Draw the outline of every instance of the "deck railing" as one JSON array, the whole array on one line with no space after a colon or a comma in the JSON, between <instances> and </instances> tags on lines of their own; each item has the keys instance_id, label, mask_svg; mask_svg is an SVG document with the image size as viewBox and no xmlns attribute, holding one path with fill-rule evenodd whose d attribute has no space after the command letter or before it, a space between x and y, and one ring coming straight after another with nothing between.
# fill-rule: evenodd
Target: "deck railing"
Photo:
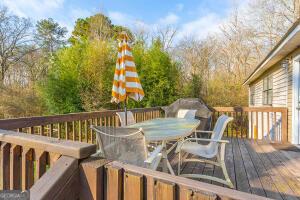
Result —
<instances>
[{"instance_id":1,"label":"deck railing","mask_svg":"<svg viewBox=\"0 0 300 200\"><path fill-rule=\"evenodd\" d=\"M167 174L114 161L114 162L95 157L90 157L96 150L96 145L78 142L69 141L17 132L0 130L1 153L0 158L0 190L30 190L30 199L37 199L41 200L54 199L114 199L123 200L160 199L166 200L185 199L265 199L265 198L221 187Z\"/></svg>"},{"instance_id":2,"label":"deck railing","mask_svg":"<svg viewBox=\"0 0 300 200\"><path fill-rule=\"evenodd\" d=\"M69 165L71 162L75 162L79 159L87 158L92 154L96 152L96 145L84 143L62 140L36 135L32 135L24 133L20 133L13 131L0 130L0 190L29 190L35 183L37 187L42 187L42 185L38 184L40 178L49 170L52 178L52 183L58 174L51 172L56 169L59 171L68 168L65 164ZM49 181L47 186L51 185L51 181ZM63 184L61 187L64 188Z\"/></svg>"},{"instance_id":3,"label":"deck railing","mask_svg":"<svg viewBox=\"0 0 300 200\"><path fill-rule=\"evenodd\" d=\"M213 200L220 199L237 199L266 200L266 198L226 188L189 179L183 177L175 176L169 174L122 163L116 161L110 162L99 159L92 160L87 160L81 163L81 181L80 199L97 199L140 200L144 199L153 200L174 200L209 199Z\"/></svg>"},{"instance_id":4,"label":"deck railing","mask_svg":"<svg viewBox=\"0 0 300 200\"><path fill-rule=\"evenodd\" d=\"M34 117L0 120L0 128L8 130L16 130L16 131L68 140L79 141L90 143L95 143L95 134L89 127L90 125L109 126L119 126L120 124L119 120L115 113L121 110L107 110L109 111L88 112L38 117ZM265 139L269 141L280 142L284 142L288 141L288 133L287 108L261 107L214 107L215 110L212 119L212 128L220 114L225 114L234 118L233 122L229 123L225 131L224 135L228 137L236 137L256 139ZM149 108L131 109L137 122L165 116L160 107L155 107L153 108Z\"/></svg>"},{"instance_id":5,"label":"deck railing","mask_svg":"<svg viewBox=\"0 0 300 200\"><path fill-rule=\"evenodd\" d=\"M261 139L274 142L288 142L288 109L280 107L214 107L215 111L213 115L213 125L217 119L220 115L225 114L234 118L234 120L230 123L228 125L225 131L224 135L228 137L237 137L255 139Z\"/></svg>"},{"instance_id":6,"label":"deck railing","mask_svg":"<svg viewBox=\"0 0 300 200\"><path fill-rule=\"evenodd\" d=\"M108 111L87 112L66 114L62 115L43 116L39 117L33 117L10 119L0 120L0 129L11 130L44 136L52 137L69 140L86 142L89 143L95 143L95 136L94 132L90 129L90 125L107 126L119 126L120 124L119 119L115 113L122 110L106 110ZM155 118L162 116L162 110L158 107L152 107L154 108L131 109L137 122Z\"/></svg>"}]
</instances>

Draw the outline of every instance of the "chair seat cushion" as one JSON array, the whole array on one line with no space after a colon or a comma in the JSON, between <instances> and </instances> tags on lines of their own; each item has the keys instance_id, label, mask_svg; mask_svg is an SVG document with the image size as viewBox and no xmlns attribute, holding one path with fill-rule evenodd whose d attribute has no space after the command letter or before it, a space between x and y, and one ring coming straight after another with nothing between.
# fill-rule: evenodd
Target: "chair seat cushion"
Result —
<instances>
[{"instance_id":1,"label":"chair seat cushion","mask_svg":"<svg viewBox=\"0 0 300 200\"><path fill-rule=\"evenodd\" d=\"M195 155L206 158L213 158L215 156L215 152L211 152L211 147L210 149L208 145L203 145L196 142L185 142L182 146L181 151L182 151Z\"/></svg>"}]
</instances>

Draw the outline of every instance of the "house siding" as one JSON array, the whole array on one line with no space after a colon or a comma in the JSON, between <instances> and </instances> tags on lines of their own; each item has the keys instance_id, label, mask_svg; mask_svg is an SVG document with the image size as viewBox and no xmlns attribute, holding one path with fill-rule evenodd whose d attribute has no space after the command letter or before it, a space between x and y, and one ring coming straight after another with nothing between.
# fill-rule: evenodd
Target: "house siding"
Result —
<instances>
[{"instance_id":1,"label":"house siding","mask_svg":"<svg viewBox=\"0 0 300 200\"><path fill-rule=\"evenodd\" d=\"M282 61L280 61L264 73L254 81L249 84L249 95L250 93L250 87L255 87L254 94L254 98L253 105L248 104L251 107L263 107L268 105L263 105L263 79L267 76L272 74L273 78L273 94L272 107L288 107L288 141L291 142L292 136L292 96L293 78L293 65L289 63L288 69L284 69L281 65ZM270 132L272 128L270 130L266 130L266 125L258 124L259 125L249 123L249 129L250 129L249 133L251 133L253 127L257 127L258 131L258 138L261 139ZM300 54L300 47L288 55L285 59L288 58L291 60L296 56ZM259 122L263 116L266 123L267 122L267 118L266 114L262 115L260 112L258 115L258 120ZM280 113L276 113L276 119L280 119ZM271 124L274 116L270 116L270 122ZM255 123L255 116L252 116ZM281 126L280 121L278 126ZM264 127L264 130L261 128Z\"/></svg>"}]
</instances>

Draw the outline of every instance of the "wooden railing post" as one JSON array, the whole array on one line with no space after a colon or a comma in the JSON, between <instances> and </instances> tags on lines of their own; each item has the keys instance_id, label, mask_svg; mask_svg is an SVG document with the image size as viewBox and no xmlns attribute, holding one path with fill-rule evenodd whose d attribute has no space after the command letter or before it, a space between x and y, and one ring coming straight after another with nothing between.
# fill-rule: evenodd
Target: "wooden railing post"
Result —
<instances>
[{"instance_id":1,"label":"wooden railing post","mask_svg":"<svg viewBox=\"0 0 300 200\"><path fill-rule=\"evenodd\" d=\"M10 151L10 189L13 190L21 189L21 182L20 184L21 176L21 146L17 145L12 145Z\"/></svg>"},{"instance_id":2,"label":"wooden railing post","mask_svg":"<svg viewBox=\"0 0 300 200\"><path fill-rule=\"evenodd\" d=\"M106 164L110 162L110 161L103 159L93 157L95 158L90 158L83 160L80 164L79 171L80 169L80 193L79 195L80 199L84 200L88 199L99 200L104 200L105 181L104 174L105 169L104 167Z\"/></svg>"},{"instance_id":3,"label":"wooden railing post","mask_svg":"<svg viewBox=\"0 0 300 200\"><path fill-rule=\"evenodd\" d=\"M281 117L282 119L281 118L282 128L282 142L288 142L288 109L283 109L283 111L281 113Z\"/></svg>"}]
</instances>

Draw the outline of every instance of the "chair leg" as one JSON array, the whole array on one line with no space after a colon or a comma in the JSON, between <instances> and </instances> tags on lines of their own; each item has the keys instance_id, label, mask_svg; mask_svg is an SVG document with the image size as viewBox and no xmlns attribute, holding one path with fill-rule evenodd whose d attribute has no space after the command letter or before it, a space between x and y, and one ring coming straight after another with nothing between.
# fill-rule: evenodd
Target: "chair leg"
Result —
<instances>
[{"instance_id":1,"label":"chair leg","mask_svg":"<svg viewBox=\"0 0 300 200\"><path fill-rule=\"evenodd\" d=\"M234 188L233 183L231 181L227 171L226 166L224 161L221 161L220 164L224 175L225 179L228 184L228 185L230 188Z\"/></svg>"},{"instance_id":2,"label":"chair leg","mask_svg":"<svg viewBox=\"0 0 300 200\"><path fill-rule=\"evenodd\" d=\"M222 169L222 171L224 175L225 179L228 184L228 185L230 188L234 188L234 187L231 181L226 168L225 161L224 162L225 158L225 143L222 143L221 145L220 154L217 155L217 159L220 164L220 165Z\"/></svg>"}]
</instances>

